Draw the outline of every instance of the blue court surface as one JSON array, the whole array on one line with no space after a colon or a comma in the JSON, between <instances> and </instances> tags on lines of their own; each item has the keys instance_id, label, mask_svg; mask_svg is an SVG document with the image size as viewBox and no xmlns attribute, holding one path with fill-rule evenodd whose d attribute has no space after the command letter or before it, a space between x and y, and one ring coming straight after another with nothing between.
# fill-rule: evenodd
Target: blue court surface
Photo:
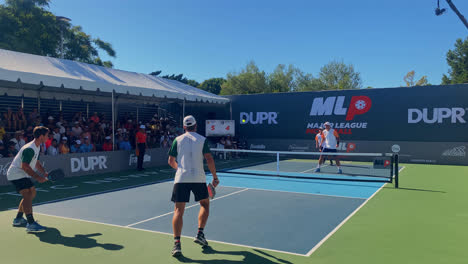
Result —
<instances>
[{"instance_id":1,"label":"blue court surface","mask_svg":"<svg viewBox=\"0 0 468 264\"><path fill-rule=\"evenodd\" d=\"M380 182L354 182L280 178L227 173L219 173L221 184L217 189L217 195L211 202L210 218L204 232L208 240L301 255L310 255L316 247L386 183ZM172 234L173 204L170 200L173 182L163 182L156 184L69 200L35 206L35 212L44 214L121 226L125 228L133 228ZM192 237L196 234L199 205L193 202L193 195L184 213L183 235ZM207 181L211 181L211 177L207 175Z\"/></svg>"}]
</instances>

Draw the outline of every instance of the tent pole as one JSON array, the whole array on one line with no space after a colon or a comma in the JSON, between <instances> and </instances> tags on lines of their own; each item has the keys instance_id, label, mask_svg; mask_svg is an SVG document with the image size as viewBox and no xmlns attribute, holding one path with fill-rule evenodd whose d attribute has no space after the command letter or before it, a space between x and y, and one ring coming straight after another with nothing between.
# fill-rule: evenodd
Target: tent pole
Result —
<instances>
[{"instance_id":1,"label":"tent pole","mask_svg":"<svg viewBox=\"0 0 468 264\"><path fill-rule=\"evenodd\" d=\"M114 93L114 89L112 92L112 139L113 147L112 145L113 152L115 149L115 104Z\"/></svg>"},{"instance_id":2,"label":"tent pole","mask_svg":"<svg viewBox=\"0 0 468 264\"><path fill-rule=\"evenodd\" d=\"M89 103L87 103L86 108L86 114L87 114L86 118L89 119Z\"/></svg>"},{"instance_id":3,"label":"tent pole","mask_svg":"<svg viewBox=\"0 0 468 264\"><path fill-rule=\"evenodd\" d=\"M183 101L183 106L182 119L182 121L185 116L185 97Z\"/></svg>"},{"instance_id":4,"label":"tent pole","mask_svg":"<svg viewBox=\"0 0 468 264\"><path fill-rule=\"evenodd\" d=\"M137 109L136 115L136 119L138 125L139 123L139 109L137 105L136 111Z\"/></svg>"},{"instance_id":5,"label":"tent pole","mask_svg":"<svg viewBox=\"0 0 468 264\"><path fill-rule=\"evenodd\" d=\"M230 103L230 120L234 120L232 118L232 100Z\"/></svg>"}]
</instances>

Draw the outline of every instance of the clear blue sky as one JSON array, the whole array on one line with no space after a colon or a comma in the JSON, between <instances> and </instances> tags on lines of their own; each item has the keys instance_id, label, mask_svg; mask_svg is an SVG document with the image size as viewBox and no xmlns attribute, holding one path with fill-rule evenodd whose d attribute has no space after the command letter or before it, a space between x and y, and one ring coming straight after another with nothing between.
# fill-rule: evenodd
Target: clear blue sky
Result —
<instances>
[{"instance_id":1,"label":"clear blue sky","mask_svg":"<svg viewBox=\"0 0 468 264\"><path fill-rule=\"evenodd\" d=\"M364 86L383 87L394 87L403 85L403 77L409 70L416 70L416 78L426 75L431 84L440 84L442 75L448 71L445 54L453 48L456 39L468 37L468 31L444 0L440 4L449 10L442 16L434 16L437 0L329 0L325 1L309 0L298 1L254 0L168 0L164 1L154 0L87 0L73 1L53 0L49 8L54 14L71 18L74 25L81 25L84 31L111 43L118 54L112 61L117 69L146 73L156 70L162 70L164 74L181 73L200 82L211 77L225 77L228 72L237 72L253 59L261 69L270 72L279 64L292 64L307 72L317 76L321 66L335 59L353 64L361 74ZM468 0L453 0L460 11L468 18Z\"/></svg>"}]
</instances>

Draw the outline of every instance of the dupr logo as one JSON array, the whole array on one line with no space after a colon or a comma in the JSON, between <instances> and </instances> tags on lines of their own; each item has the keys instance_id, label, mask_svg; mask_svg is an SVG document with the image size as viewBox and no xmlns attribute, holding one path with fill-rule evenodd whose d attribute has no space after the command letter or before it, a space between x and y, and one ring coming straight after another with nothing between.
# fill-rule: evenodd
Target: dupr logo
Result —
<instances>
[{"instance_id":1,"label":"dupr logo","mask_svg":"<svg viewBox=\"0 0 468 264\"><path fill-rule=\"evenodd\" d=\"M277 120L278 114L277 112L248 112L250 113L245 112L241 112L240 115L240 124L262 124L266 121L269 125L276 124L278 124Z\"/></svg>"},{"instance_id":2,"label":"dupr logo","mask_svg":"<svg viewBox=\"0 0 468 264\"><path fill-rule=\"evenodd\" d=\"M458 107L454 107L450 108L433 108L431 116L429 109L425 108L421 109L413 108L408 109L408 123L413 124L421 122L421 121L427 124L440 123L444 123L445 120L449 119L452 124L459 123L466 123L466 120L464 118L466 111L464 108Z\"/></svg>"},{"instance_id":3,"label":"dupr logo","mask_svg":"<svg viewBox=\"0 0 468 264\"><path fill-rule=\"evenodd\" d=\"M371 99L367 96L355 96L351 97L350 104L348 108L343 107L345 100L345 96L333 96L325 98L321 97L314 98L310 112L310 116L318 116L341 115L346 115L346 120L348 121L353 120L356 115L361 115L369 111L371 107L372 103Z\"/></svg>"},{"instance_id":4,"label":"dupr logo","mask_svg":"<svg viewBox=\"0 0 468 264\"><path fill-rule=\"evenodd\" d=\"M93 171L97 168L101 170L103 169L107 169L107 157L105 156L88 156L90 157L72 158L70 159L71 165L71 172L88 171Z\"/></svg>"}]
</instances>

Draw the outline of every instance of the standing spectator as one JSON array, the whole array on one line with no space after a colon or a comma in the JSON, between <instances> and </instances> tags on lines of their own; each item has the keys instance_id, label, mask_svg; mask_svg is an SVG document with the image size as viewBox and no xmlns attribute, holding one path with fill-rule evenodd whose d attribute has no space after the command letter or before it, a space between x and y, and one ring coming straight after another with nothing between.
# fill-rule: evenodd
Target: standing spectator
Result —
<instances>
[{"instance_id":1,"label":"standing spectator","mask_svg":"<svg viewBox=\"0 0 468 264\"><path fill-rule=\"evenodd\" d=\"M95 148L93 144L91 142L90 144L90 139L87 137L85 137L84 140L84 145L83 143L80 147L80 152L84 153L93 152L95 151Z\"/></svg>"},{"instance_id":2,"label":"standing spectator","mask_svg":"<svg viewBox=\"0 0 468 264\"><path fill-rule=\"evenodd\" d=\"M143 166L143 162L146 148L147 148L147 144L146 139L147 136L145 132L145 125L141 125L139 130L136 135L135 141L136 145L136 149L138 154L137 171L142 171L144 170Z\"/></svg>"},{"instance_id":3,"label":"standing spectator","mask_svg":"<svg viewBox=\"0 0 468 264\"><path fill-rule=\"evenodd\" d=\"M168 149L170 146L168 138L164 138L163 142L161 143L161 147L165 149Z\"/></svg>"},{"instance_id":4,"label":"standing spectator","mask_svg":"<svg viewBox=\"0 0 468 264\"><path fill-rule=\"evenodd\" d=\"M124 138L124 140L120 142L119 147L120 150L127 150L127 151L132 149L131 146L130 142L129 141L129 137L126 135Z\"/></svg>"},{"instance_id":5,"label":"standing spectator","mask_svg":"<svg viewBox=\"0 0 468 264\"><path fill-rule=\"evenodd\" d=\"M32 141L34 139L33 134L33 127L30 125L29 125L26 130L25 133L25 140L29 142L30 141Z\"/></svg>"},{"instance_id":6,"label":"standing spectator","mask_svg":"<svg viewBox=\"0 0 468 264\"><path fill-rule=\"evenodd\" d=\"M5 126L4 122L2 121L0 121L0 141L4 142L3 141L4 137L6 133L4 126Z\"/></svg>"},{"instance_id":7,"label":"standing spectator","mask_svg":"<svg viewBox=\"0 0 468 264\"><path fill-rule=\"evenodd\" d=\"M35 108L29 115L28 121L31 125L32 124L38 119L39 115L38 110Z\"/></svg>"},{"instance_id":8,"label":"standing spectator","mask_svg":"<svg viewBox=\"0 0 468 264\"><path fill-rule=\"evenodd\" d=\"M105 141L102 147L103 149L103 151L112 151L113 149L113 145L111 141L111 137L110 136L106 136L105 139Z\"/></svg>"},{"instance_id":9,"label":"standing spectator","mask_svg":"<svg viewBox=\"0 0 468 264\"><path fill-rule=\"evenodd\" d=\"M89 119L96 124L100 122L100 119L97 112L94 112L94 115Z\"/></svg>"},{"instance_id":10,"label":"standing spectator","mask_svg":"<svg viewBox=\"0 0 468 264\"><path fill-rule=\"evenodd\" d=\"M25 129L27 125L27 120L22 107L19 107L17 115L17 119L18 127L20 130Z\"/></svg>"},{"instance_id":11,"label":"standing spectator","mask_svg":"<svg viewBox=\"0 0 468 264\"><path fill-rule=\"evenodd\" d=\"M85 126L84 131L81 135L82 138L91 138L91 134L88 126Z\"/></svg>"},{"instance_id":12,"label":"standing spectator","mask_svg":"<svg viewBox=\"0 0 468 264\"><path fill-rule=\"evenodd\" d=\"M55 128L54 122L54 118L53 116L49 116L48 119L48 123L47 127L51 130L53 130L54 126Z\"/></svg>"},{"instance_id":13,"label":"standing spectator","mask_svg":"<svg viewBox=\"0 0 468 264\"><path fill-rule=\"evenodd\" d=\"M77 139L80 138L81 135L83 131L81 127L80 128L80 123L77 121L75 121L75 125L72 129L72 133L73 137Z\"/></svg>"},{"instance_id":14,"label":"standing spectator","mask_svg":"<svg viewBox=\"0 0 468 264\"><path fill-rule=\"evenodd\" d=\"M73 145L72 145L70 149L71 153L80 153L81 151L81 140L76 140Z\"/></svg>"},{"instance_id":15,"label":"standing spectator","mask_svg":"<svg viewBox=\"0 0 468 264\"><path fill-rule=\"evenodd\" d=\"M68 154L70 152L70 148L69 148L67 143L68 139L67 137L63 137L61 143L59 145L58 149L60 154Z\"/></svg>"},{"instance_id":16,"label":"standing spectator","mask_svg":"<svg viewBox=\"0 0 468 264\"><path fill-rule=\"evenodd\" d=\"M51 146L47 149L47 155L53 156L57 156L58 154L57 144L57 140L53 138Z\"/></svg>"},{"instance_id":17,"label":"standing spectator","mask_svg":"<svg viewBox=\"0 0 468 264\"><path fill-rule=\"evenodd\" d=\"M232 136L228 135L225 141L225 148L227 149L231 149L233 148L232 143L231 137Z\"/></svg>"}]
</instances>

